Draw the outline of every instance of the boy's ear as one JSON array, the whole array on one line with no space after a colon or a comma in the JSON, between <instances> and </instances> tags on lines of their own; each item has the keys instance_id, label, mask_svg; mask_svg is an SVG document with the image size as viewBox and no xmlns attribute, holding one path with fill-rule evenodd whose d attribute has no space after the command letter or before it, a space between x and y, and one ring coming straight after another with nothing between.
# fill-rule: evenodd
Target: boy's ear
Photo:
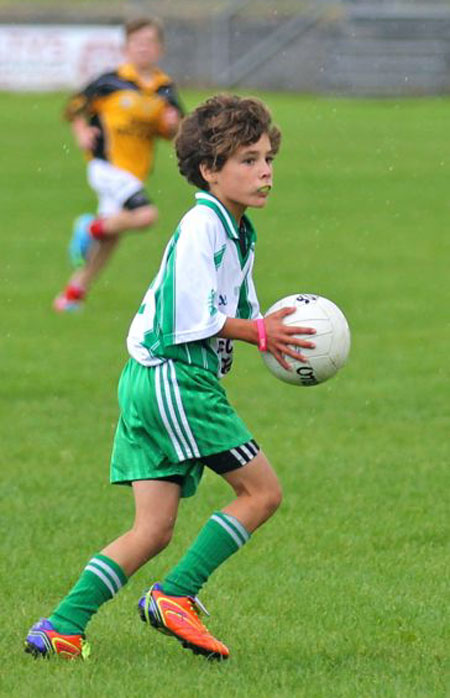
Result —
<instances>
[{"instance_id":1,"label":"boy's ear","mask_svg":"<svg viewBox=\"0 0 450 698\"><path fill-rule=\"evenodd\" d=\"M204 163L199 163L199 169L201 174L204 180L209 184L215 184L217 181L217 171L211 169Z\"/></svg>"}]
</instances>

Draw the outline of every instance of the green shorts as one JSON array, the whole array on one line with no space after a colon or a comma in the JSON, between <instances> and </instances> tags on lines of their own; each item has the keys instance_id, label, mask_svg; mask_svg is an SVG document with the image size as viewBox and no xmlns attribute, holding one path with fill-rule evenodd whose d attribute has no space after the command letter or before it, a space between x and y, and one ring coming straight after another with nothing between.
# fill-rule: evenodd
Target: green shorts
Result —
<instances>
[{"instance_id":1,"label":"green shorts","mask_svg":"<svg viewBox=\"0 0 450 698\"><path fill-rule=\"evenodd\" d=\"M234 448L252 439L252 435L227 400L226 394L216 377L205 369L170 360L158 366L146 367L131 359L125 365L119 384L119 403L121 412L115 435L111 460L111 483L128 484L136 480L166 478L172 476L183 477L182 497L194 495L203 473L204 464L201 458Z\"/></svg>"}]
</instances>

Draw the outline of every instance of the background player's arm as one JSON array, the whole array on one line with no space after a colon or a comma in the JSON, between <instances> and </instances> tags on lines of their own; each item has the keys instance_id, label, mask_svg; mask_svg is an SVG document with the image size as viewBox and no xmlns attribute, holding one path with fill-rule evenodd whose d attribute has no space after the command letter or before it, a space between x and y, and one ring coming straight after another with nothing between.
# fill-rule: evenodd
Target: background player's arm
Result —
<instances>
[{"instance_id":1,"label":"background player's arm","mask_svg":"<svg viewBox=\"0 0 450 698\"><path fill-rule=\"evenodd\" d=\"M72 96L65 107L64 114L65 119L71 123L72 131L76 142L80 149L88 151L94 150L97 138L100 134L100 130L95 126L91 125L90 122L92 100L108 87L106 82L103 86L104 76L102 76L88 85L83 91Z\"/></svg>"},{"instance_id":2,"label":"background player's arm","mask_svg":"<svg viewBox=\"0 0 450 698\"><path fill-rule=\"evenodd\" d=\"M160 118L158 126L158 134L164 138L171 140L177 133L181 118L178 110L171 106L167 106L164 110Z\"/></svg>"},{"instance_id":3,"label":"background player's arm","mask_svg":"<svg viewBox=\"0 0 450 698\"><path fill-rule=\"evenodd\" d=\"M311 349L316 345L312 342L294 335L304 334L310 335L315 333L315 329L306 327L288 326L283 323L283 318L295 311L295 308L285 308L270 314L264 318L267 337L267 348L286 370L291 370L289 365L283 358L283 354L300 361L306 361L306 357L293 350L292 345ZM252 344L258 345L258 333L255 321L236 318L227 318L218 335L220 337L245 341Z\"/></svg>"},{"instance_id":4,"label":"background player's arm","mask_svg":"<svg viewBox=\"0 0 450 698\"><path fill-rule=\"evenodd\" d=\"M161 86L157 91L158 96L164 99L167 105L160 118L158 128L159 135L170 140L176 135L181 119L184 115L185 111L182 105L176 89L172 82L168 84Z\"/></svg>"},{"instance_id":5,"label":"background player's arm","mask_svg":"<svg viewBox=\"0 0 450 698\"><path fill-rule=\"evenodd\" d=\"M86 120L84 116L80 115L74 118L71 123L72 131L76 142L80 149L88 151L94 150L97 138L100 134L100 130L96 127L89 124Z\"/></svg>"}]
</instances>

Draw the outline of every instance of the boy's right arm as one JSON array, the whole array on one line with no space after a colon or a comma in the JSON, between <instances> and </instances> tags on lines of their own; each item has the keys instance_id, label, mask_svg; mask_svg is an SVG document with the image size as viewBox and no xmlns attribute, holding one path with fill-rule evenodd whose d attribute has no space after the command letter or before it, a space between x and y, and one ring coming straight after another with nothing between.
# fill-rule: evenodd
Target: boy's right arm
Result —
<instances>
[{"instance_id":1,"label":"boy's right arm","mask_svg":"<svg viewBox=\"0 0 450 698\"><path fill-rule=\"evenodd\" d=\"M267 351L271 352L283 368L291 370L289 364L284 360L283 355L287 355L292 358L303 362L307 361L306 357L292 347L314 348L314 343L306 339L302 339L296 335L302 334L309 335L315 334L316 330L312 328L284 325L283 318L295 311L295 308L284 308L267 316L263 320L267 342ZM245 341L258 346L260 337L258 330L257 321L228 317L218 335L220 337Z\"/></svg>"},{"instance_id":2,"label":"boy's right arm","mask_svg":"<svg viewBox=\"0 0 450 698\"><path fill-rule=\"evenodd\" d=\"M181 119L185 114L185 110L181 102L177 91L173 83L169 82L157 89L156 94L166 102L166 107L160 119L159 130L159 135L167 139L171 139L177 134Z\"/></svg>"},{"instance_id":3,"label":"boy's right arm","mask_svg":"<svg viewBox=\"0 0 450 698\"><path fill-rule=\"evenodd\" d=\"M101 131L96 127L88 124L84 116L79 115L74 118L71 123L72 130L76 143L81 150L89 151L93 151L95 147L96 141Z\"/></svg>"},{"instance_id":4,"label":"boy's right arm","mask_svg":"<svg viewBox=\"0 0 450 698\"><path fill-rule=\"evenodd\" d=\"M75 141L81 150L90 151L94 150L97 138L100 134L100 129L90 124L90 118L92 105L92 101L98 96L108 91L109 85L108 80L109 74L105 74L89 83L82 91L71 96L68 101L64 110L64 118L70 122Z\"/></svg>"}]
</instances>

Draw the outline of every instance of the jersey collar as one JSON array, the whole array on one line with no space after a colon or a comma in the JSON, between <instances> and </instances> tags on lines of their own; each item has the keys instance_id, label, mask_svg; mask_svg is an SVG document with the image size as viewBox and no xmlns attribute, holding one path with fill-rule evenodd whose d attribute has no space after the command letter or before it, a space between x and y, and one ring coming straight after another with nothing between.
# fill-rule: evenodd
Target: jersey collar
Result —
<instances>
[{"instance_id":1,"label":"jersey collar","mask_svg":"<svg viewBox=\"0 0 450 698\"><path fill-rule=\"evenodd\" d=\"M227 209L220 200L209 192L201 191L195 194L197 205L205 205L215 211L222 223L228 236L229 237L235 240L239 240L239 227L234 217ZM245 214L243 220L247 234L249 234L252 242L256 239L256 234L252 224Z\"/></svg>"},{"instance_id":2,"label":"jersey collar","mask_svg":"<svg viewBox=\"0 0 450 698\"><path fill-rule=\"evenodd\" d=\"M143 82L133 64L129 63L125 63L118 67L118 74L125 79L135 83L143 90L149 90L154 91L165 82L165 74L156 67L153 70L152 79L147 82Z\"/></svg>"}]
</instances>

